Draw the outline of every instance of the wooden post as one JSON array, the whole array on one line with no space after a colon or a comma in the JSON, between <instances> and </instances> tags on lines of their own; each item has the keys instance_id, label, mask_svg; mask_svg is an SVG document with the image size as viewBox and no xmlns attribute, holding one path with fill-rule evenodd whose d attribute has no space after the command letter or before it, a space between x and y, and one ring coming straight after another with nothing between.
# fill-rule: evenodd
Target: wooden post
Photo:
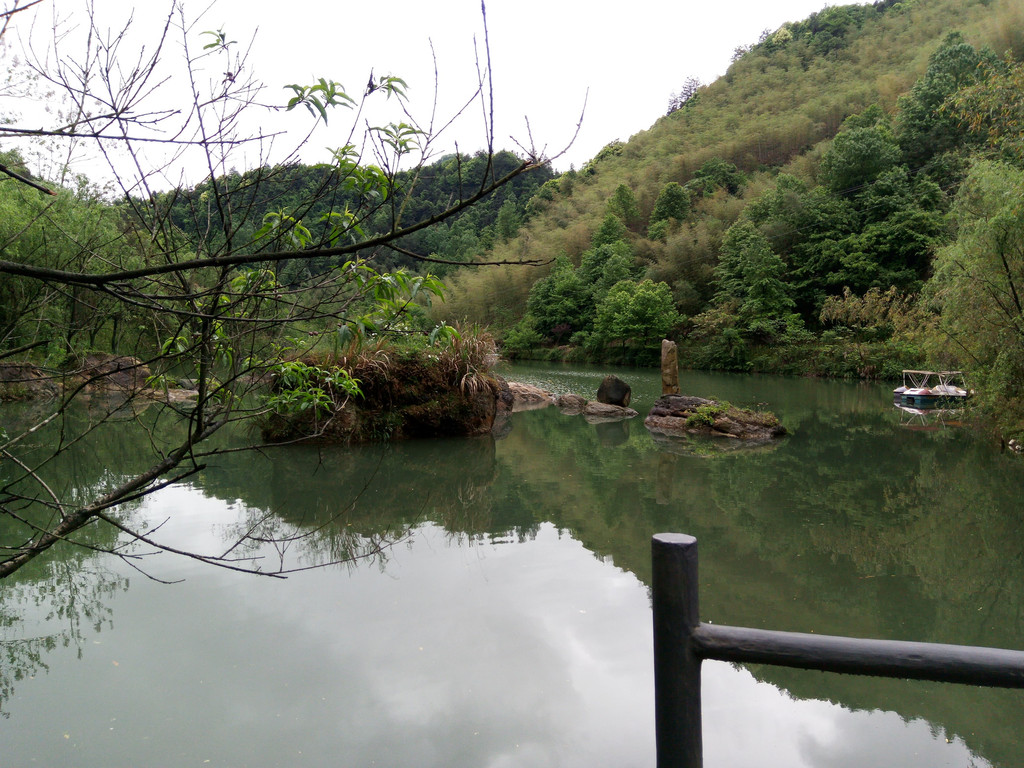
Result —
<instances>
[{"instance_id":1,"label":"wooden post","mask_svg":"<svg viewBox=\"0 0 1024 768\"><path fill-rule=\"evenodd\" d=\"M661 533L652 538L652 596L654 643L656 744L658 768L702 768L701 661L706 658L737 663L754 663L853 674L936 681L993 687L1024 688L1024 651L1005 649L913 642L863 639L753 629L699 623L697 539L683 534Z\"/></svg>"},{"instance_id":2,"label":"wooden post","mask_svg":"<svg viewBox=\"0 0 1024 768\"><path fill-rule=\"evenodd\" d=\"M678 355L676 343L667 339L662 341L661 356L662 395L680 394L678 375Z\"/></svg>"},{"instance_id":3,"label":"wooden post","mask_svg":"<svg viewBox=\"0 0 1024 768\"><path fill-rule=\"evenodd\" d=\"M702 768L701 682L701 659L695 651L692 636L699 623L697 540L689 535L663 533L654 536L652 542L652 591L654 639L656 743L658 768Z\"/></svg>"}]
</instances>

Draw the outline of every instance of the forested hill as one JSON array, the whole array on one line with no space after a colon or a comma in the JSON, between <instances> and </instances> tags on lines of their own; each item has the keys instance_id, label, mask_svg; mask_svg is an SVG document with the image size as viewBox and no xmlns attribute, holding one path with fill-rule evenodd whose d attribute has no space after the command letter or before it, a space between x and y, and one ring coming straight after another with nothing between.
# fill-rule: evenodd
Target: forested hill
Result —
<instances>
[{"instance_id":1,"label":"forested hill","mask_svg":"<svg viewBox=\"0 0 1024 768\"><path fill-rule=\"evenodd\" d=\"M463 272L454 278L446 316L490 323L503 335L507 352L540 356L642 360L660 332L693 343L688 365L870 376L929 361L985 370L992 357L977 347L978 330L956 326L954 295L966 301L968 283L942 265L941 255L959 246L974 220L962 192L984 183L1014 189L1013 170L1020 167L1020 63L1024 48L1024 4L1019 0L887 0L871 5L837 6L764 34L758 42L738 49L728 73L710 85L694 88L691 80L652 127L624 142L612 141L587 165L546 183L527 206L534 216L515 240L494 246L494 258L553 258L549 273L528 267ZM1002 318L1004 331L1011 334L1019 318Z\"/></svg>"},{"instance_id":2,"label":"forested hill","mask_svg":"<svg viewBox=\"0 0 1024 768\"><path fill-rule=\"evenodd\" d=\"M399 171L387 201L369 197L354 189L336 164L265 167L216 179L216 185L235 191L233 215L242 222L232 236L239 244L253 241L253 234L268 222L300 223L309 231L313 243L325 241L333 218L344 212L352 213L354 222L366 233L388 232L394 223L408 223L427 218L476 193L481 179L502 177L518 166L521 160L509 151L500 151L490 161L484 153L473 155L446 155L414 171ZM526 215L526 203L553 174L546 166L518 176L453 219L403 238L396 245L413 253L454 261L470 261L493 245L514 237ZM205 203L211 196L210 180L194 188L163 193L175 227L187 237L199 240L221 230L220 212ZM422 264L394 249L363 255L379 269L422 268ZM282 271L281 280L286 283L296 283L311 271L321 271L333 265L328 258L290 262ZM448 266L436 263L429 265L434 274L446 273Z\"/></svg>"}]
</instances>

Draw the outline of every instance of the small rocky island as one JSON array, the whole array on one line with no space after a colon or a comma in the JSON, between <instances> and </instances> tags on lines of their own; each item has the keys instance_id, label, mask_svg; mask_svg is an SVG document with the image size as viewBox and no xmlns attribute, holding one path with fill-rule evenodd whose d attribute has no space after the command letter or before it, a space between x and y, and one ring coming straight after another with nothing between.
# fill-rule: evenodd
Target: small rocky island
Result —
<instances>
[{"instance_id":1,"label":"small rocky island","mask_svg":"<svg viewBox=\"0 0 1024 768\"><path fill-rule=\"evenodd\" d=\"M662 373L662 396L652 405L644 424L654 436L678 436L693 435L734 439L757 445L784 436L787 432L774 414L736 408L727 402L680 394L676 343L664 339L662 343L661 369Z\"/></svg>"},{"instance_id":2,"label":"small rocky island","mask_svg":"<svg viewBox=\"0 0 1024 768\"><path fill-rule=\"evenodd\" d=\"M786 435L786 430L774 414L737 408L728 403L705 398L675 394L661 396L654 404L644 422L650 432L669 436L693 434L735 439L756 443L765 442Z\"/></svg>"}]
</instances>

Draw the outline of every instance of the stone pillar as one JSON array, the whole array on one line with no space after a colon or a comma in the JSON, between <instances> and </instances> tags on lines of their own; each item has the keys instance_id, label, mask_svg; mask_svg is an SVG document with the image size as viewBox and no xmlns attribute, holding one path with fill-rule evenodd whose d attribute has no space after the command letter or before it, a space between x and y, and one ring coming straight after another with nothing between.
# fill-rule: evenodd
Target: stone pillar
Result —
<instances>
[{"instance_id":1,"label":"stone pillar","mask_svg":"<svg viewBox=\"0 0 1024 768\"><path fill-rule=\"evenodd\" d=\"M667 339L662 341L661 356L662 395L673 395L680 394L678 375L678 356L676 343Z\"/></svg>"}]
</instances>

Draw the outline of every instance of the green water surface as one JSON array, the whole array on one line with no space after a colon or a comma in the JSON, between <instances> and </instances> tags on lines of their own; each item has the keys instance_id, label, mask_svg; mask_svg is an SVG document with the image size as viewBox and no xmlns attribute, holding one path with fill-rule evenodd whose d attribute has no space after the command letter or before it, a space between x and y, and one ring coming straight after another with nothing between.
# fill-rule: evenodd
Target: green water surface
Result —
<instances>
[{"instance_id":1,"label":"green water surface","mask_svg":"<svg viewBox=\"0 0 1024 768\"><path fill-rule=\"evenodd\" d=\"M774 445L750 449L698 440L655 441L641 421L660 389L657 371L617 370L632 386L639 419L600 425L550 409L517 413L497 438L419 441L388 446L300 447L222 457L210 469L120 512L135 524L163 522L163 539L183 548L217 552L244 527L293 537L292 542L247 553L294 566L340 562L278 580L233 573L163 553L136 562L153 580L118 558L64 547L0 584L0 766L654 766L653 689L649 594L651 534L663 531L689 532L700 540L701 617L717 623L830 634L1024 648L1022 491L1024 465L987 439L946 421L920 419L892 408L889 386L781 378L683 373L683 392L776 411L791 434ZM875 679L708 662L703 669L706 766L1010 766L1024 763L1024 693ZM147 433L128 418L49 468L53 487L100 489L140 459ZM507 377L592 398L605 370L535 365L506 368ZM10 406L0 409L0 425L32 415ZM107 547L114 535L96 529L82 534Z\"/></svg>"}]
</instances>

